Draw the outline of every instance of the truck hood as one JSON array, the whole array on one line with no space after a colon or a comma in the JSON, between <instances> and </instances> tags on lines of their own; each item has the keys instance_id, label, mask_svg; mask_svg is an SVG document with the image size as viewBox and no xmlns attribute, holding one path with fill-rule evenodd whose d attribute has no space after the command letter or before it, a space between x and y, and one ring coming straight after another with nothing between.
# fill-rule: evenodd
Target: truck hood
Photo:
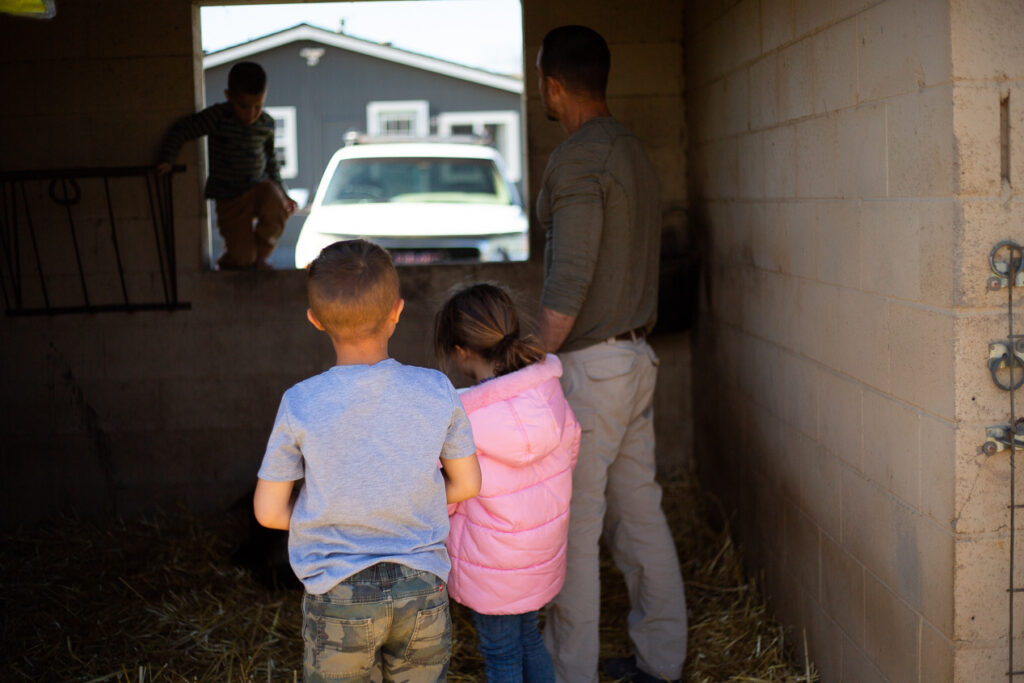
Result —
<instances>
[{"instance_id":1,"label":"truck hood","mask_svg":"<svg viewBox=\"0 0 1024 683\"><path fill-rule=\"evenodd\" d=\"M346 204L314 207L303 227L304 231L310 230L327 235L359 235L369 237L467 236L514 233L525 233L529 224L521 207L513 205L433 203L396 202L388 203Z\"/></svg>"}]
</instances>

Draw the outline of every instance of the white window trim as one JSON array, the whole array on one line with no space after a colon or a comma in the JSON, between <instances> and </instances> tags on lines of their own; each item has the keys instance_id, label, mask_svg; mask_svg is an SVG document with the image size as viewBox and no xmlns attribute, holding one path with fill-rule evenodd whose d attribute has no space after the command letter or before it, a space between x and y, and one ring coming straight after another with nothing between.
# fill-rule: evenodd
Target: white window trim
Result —
<instances>
[{"instance_id":1,"label":"white window trim","mask_svg":"<svg viewBox=\"0 0 1024 683\"><path fill-rule=\"evenodd\" d=\"M504 143L498 150L505 162L507 176L511 182L519 182L522 177L522 157L520 121L519 113L514 111L469 111L465 112L445 112L437 115L438 136L450 136L453 126L472 125L474 134L483 136L486 132L485 126L489 124L504 125L506 132Z\"/></svg>"},{"instance_id":2,"label":"white window trim","mask_svg":"<svg viewBox=\"0 0 1024 683\"><path fill-rule=\"evenodd\" d=\"M280 140L275 134L274 146L284 148L284 159L278 159L280 174L283 179L294 178L298 176L297 120L296 107L290 106L266 106L263 110L276 121L282 122L284 134Z\"/></svg>"},{"instance_id":3,"label":"white window trim","mask_svg":"<svg viewBox=\"0 0 1024 683\"><path fill-rule=\"evenodd\" d=\"M429 134L429 102L425 100L410 100L408 101L373 101L368 103L366 107L367 127L367 134L371 136L381 136L386 135L386 131L381 127L380 122L381 117L390 113L399 113L404 114L410 111L414 112L415 116L414 125L410 136L426 138Z\"/></svg>"}]
</instances>

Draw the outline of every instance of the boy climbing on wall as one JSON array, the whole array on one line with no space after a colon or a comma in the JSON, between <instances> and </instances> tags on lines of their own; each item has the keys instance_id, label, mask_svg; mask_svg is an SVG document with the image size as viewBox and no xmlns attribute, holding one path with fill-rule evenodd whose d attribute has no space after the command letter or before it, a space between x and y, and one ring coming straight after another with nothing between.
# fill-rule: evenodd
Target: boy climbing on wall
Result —
<instances>
[{"instance_id":1,"label":"boy climbing on wall","mask_svg":"<svg viewBox=\"0 0 1024 683\"><path fill-rule=\"evenodd\" d=\"M209 136L209 174L204 196L215 201L218 228L224 240L225 250L216 262L220 269L272 269L267 261L284 229L286 220L297 208L295 202L287 196L274 151L274 120L263 111L267 79L261 66L253 62L241 62L231 68L225 93L227 100L181 119L169 129L159 151L157 169L161 174L169 171L184 142L205 135Z\"/></svg>"},{"instance_id":2,"label":"boy climbing on wall","mask_svg":"<svg viewBox=\"0 0 1024 683\"><path fill-rule=\"evenodd\" d=\"M307 269L308 321L329 335L337 356L337 365L290 388L283 396L259 474L254 499L255 518L265 527L289 530L289 558L295 574L303 583L304 680L401 680L415 683L445 680L451 649L451 625L446 584L451 562L444 546L450 529L446 505L476 496L482 483L471 428L456 391L446 377L438 371L404 365L388 357L388 344L403 308L397 273L387 252L366 240L351 240L327 246ZM297 497L292 496L294 481L305 478Z\"/></svg>"}]
</instances>

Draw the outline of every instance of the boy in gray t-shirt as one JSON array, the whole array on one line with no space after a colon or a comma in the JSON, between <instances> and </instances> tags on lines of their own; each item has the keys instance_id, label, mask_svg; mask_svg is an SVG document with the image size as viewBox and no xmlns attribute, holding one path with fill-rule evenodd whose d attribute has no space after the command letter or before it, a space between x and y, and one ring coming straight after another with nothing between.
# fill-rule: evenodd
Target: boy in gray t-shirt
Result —
<instances>
[{"instance_id":1,"label":"boy in gray t-shirt","mask_svg":"<svg viewBox=\"0 0 1024 683\"><path fill-rule=\"evenodd\" d=\"M442 681L446 677L451 646L451 626L446 585L450 564L445 545L449 529L446 505L475 496L480 488L480 472L469 422L451 382L438 371L403 365L388 357L388 343L405 303L399 296L397 273L386 251L361 239L329 245L308 268L309 321L331 337L338 363L328 371L292 386L283 396L260 471L254 499L255 518L266 527L289 530L289 557L293 569L306 588L303 600L304 680L373 680ZM292 487L299 479L306 480L295 497Z\"/></svg>"}]
</instances>

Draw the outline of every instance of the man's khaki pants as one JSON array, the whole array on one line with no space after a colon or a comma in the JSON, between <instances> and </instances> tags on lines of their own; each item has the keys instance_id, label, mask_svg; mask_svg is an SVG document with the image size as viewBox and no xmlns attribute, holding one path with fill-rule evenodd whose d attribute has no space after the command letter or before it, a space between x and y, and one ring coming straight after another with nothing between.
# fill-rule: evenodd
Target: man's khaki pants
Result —
<instances>
[{"instance_id":1,"label":"man's khaki pants","mask_svg":"<svg viewBox=\"0 0 1024 683\"><path fill-rule=\"evenodd\" d=\"M275 182L267 180L259 183L237 197L216 200L217 220L218 228L224 240L225 252L216 260L219 267L224 269L252 267L257 261L264 261L272 252L284 229L288 216L286 198Z\"/></svg>"},{"instance_id":2,"label":"man's khaki pants","mask_svg":"<svg viewBox=\"0 0 1024 683\"><path fill-rule=\"evenodd\" d=\"M564 587L547 608L544 635L560 683L597 683L598 677L600 590L599 569L599 539L603 530L614 561L624 575L631 607L627 625L640 669L659 678L679 679L686 654L687 620L683 585L674 543L661 507L661 486L655 482L656 473L652 406L658 360L645 340L610 341L559 355L563 367L562 386L582 428L581 447L573 478L567 558L568 567Z\"/></svg>"}]
</instances>

